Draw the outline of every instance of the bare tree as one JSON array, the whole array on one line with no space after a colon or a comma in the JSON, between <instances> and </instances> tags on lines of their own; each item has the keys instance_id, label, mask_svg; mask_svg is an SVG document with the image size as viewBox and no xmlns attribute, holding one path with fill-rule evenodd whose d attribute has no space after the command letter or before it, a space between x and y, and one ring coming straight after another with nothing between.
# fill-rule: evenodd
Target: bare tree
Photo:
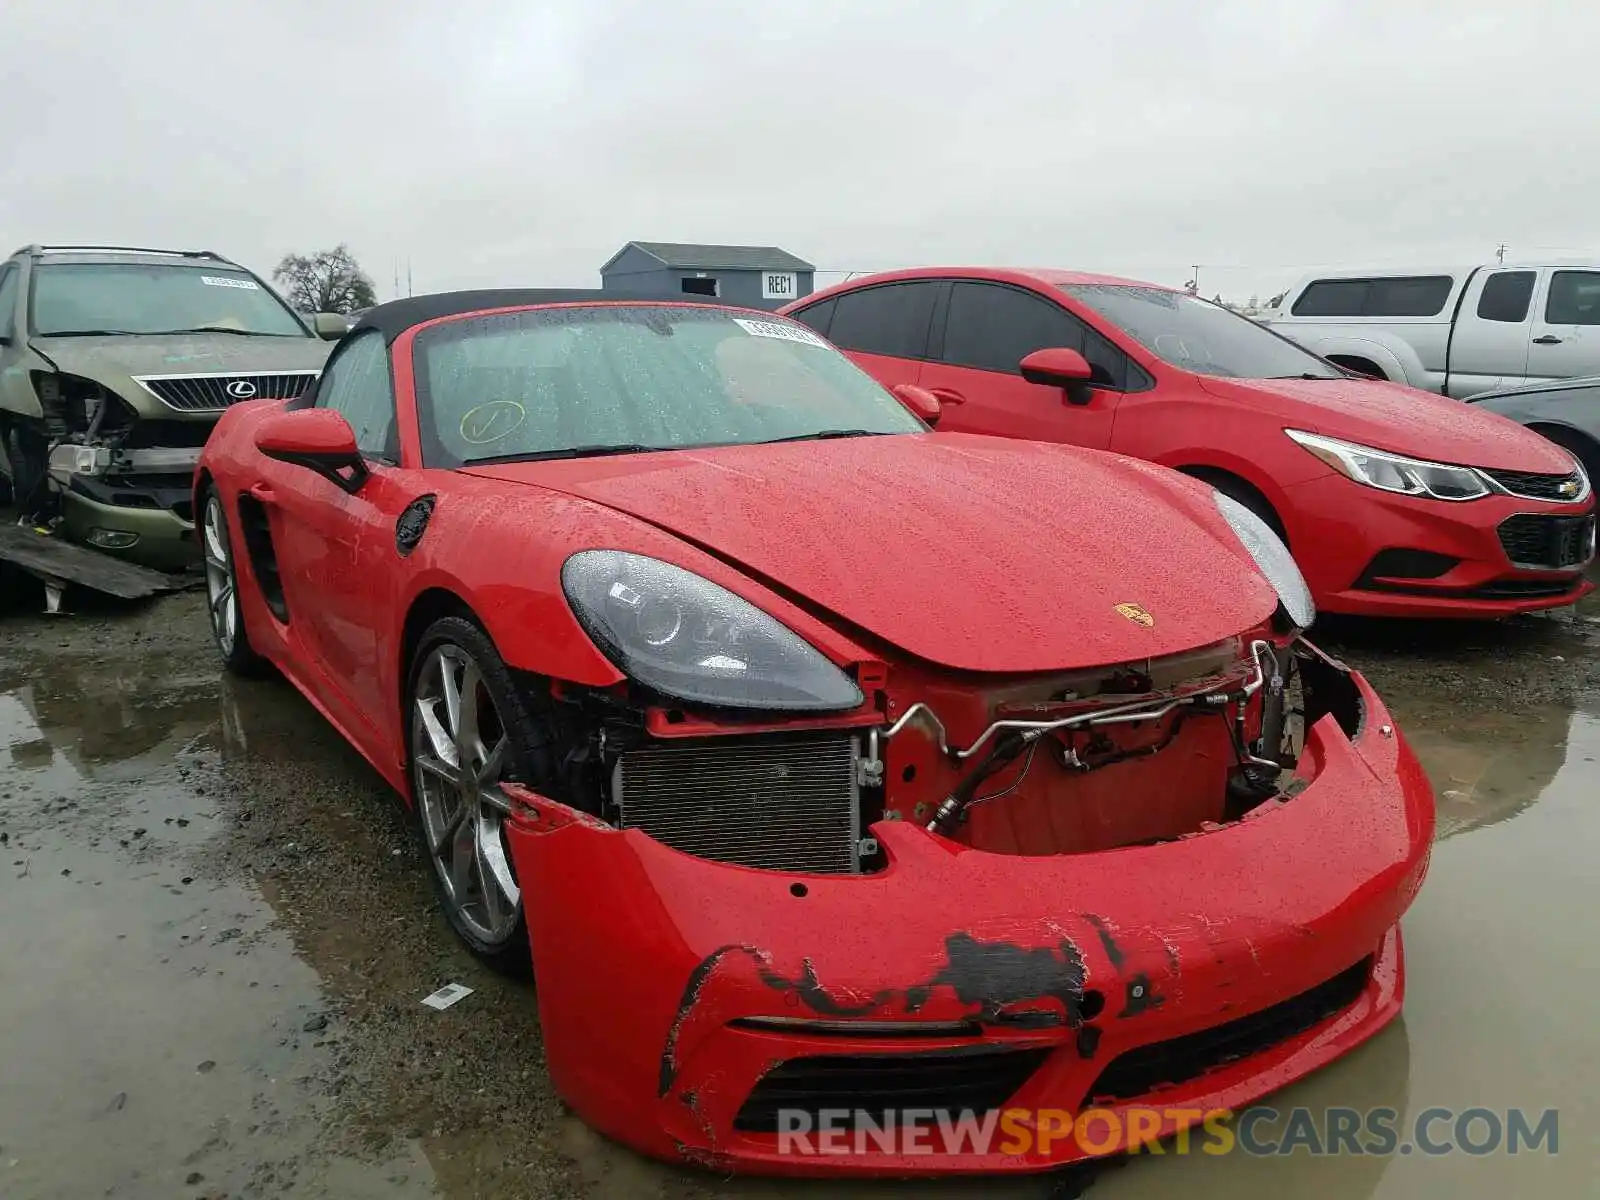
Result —
<instances>
[{"instance_id":1,"label":"bare tree","mask_svg":"<svg viewBox=\"0 0 1600 1200\"><path fill-rule=\"evenodd\" d=\"M376 304L375 287L370 277L363 271L345 243L332 248L306 256L286 254L273 272L274 280L294 307L303 312L327 312L348 314Z\"/></svg>"}]
</instances>

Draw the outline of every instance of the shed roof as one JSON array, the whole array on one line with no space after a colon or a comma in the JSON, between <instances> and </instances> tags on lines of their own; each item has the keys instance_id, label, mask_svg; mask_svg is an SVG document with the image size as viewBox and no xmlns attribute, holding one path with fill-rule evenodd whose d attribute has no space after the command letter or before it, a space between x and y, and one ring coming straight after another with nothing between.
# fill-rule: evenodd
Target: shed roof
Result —
<instances>
[{"instance_id":1,"label":"shed roof","mask_svg":"<svg viewBox=\"0 0 1600 1200\"><path fill-rule=\"evenodd\" d=\"M611 267L629 247L634 247L659 261L668 268L698 270L762 270L815 271L813 265L777 247L714 245L635 241L630 241L601 268L602 273Z\"/></svg>"}]
</instances>

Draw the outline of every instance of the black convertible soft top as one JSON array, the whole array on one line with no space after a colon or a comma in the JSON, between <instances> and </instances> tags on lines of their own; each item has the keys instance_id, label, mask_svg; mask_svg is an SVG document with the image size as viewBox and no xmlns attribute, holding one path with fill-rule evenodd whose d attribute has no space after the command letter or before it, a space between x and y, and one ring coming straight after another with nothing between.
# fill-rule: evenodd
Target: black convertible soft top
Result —
<instances>
[{"instance_id":1,"label":"black convertible soft top","mask_svg":"<svg viewBox=\"0 0 1600 1200\"><path fill-rule=\"evenodd\" d=\"M440 318L493 309L550 304L617 302L653 304L689 303L738 308L743 306L721 304L712 297L647 295L592 289L489 289L438 293L398 299L368 309L349 332L376 329L390 344L410 327Z\"/></svg>"}]
</instances>

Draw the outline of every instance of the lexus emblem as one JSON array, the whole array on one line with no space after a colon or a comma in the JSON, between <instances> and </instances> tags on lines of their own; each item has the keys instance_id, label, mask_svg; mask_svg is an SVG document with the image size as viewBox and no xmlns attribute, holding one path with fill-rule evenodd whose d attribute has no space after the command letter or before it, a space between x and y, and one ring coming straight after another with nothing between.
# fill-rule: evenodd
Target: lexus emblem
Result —
<instances>
[{"instance_id":1,"label":"lexus emblem","mask_svg":"<svg viewBox=\"0 0 1600 1200\"><path fill-rule=\"evenodd\" d=\"M237 379L228 383L225 389L228 396L235 400L247 400L256 396L257 388L252 382L246 379Z\"/></svg>"}]
</instances>

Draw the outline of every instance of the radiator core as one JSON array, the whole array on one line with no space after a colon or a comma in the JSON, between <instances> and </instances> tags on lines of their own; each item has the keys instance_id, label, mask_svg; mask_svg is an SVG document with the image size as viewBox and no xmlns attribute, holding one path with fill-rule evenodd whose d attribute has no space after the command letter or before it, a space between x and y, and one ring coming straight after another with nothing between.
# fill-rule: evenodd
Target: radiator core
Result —
<instances>
[{"instance_id":1,"label":"radiator core","mask_svg":"<svg viewBox=\"0 0 1600 1200\"><path fill-rule=\"evenodd\" d=\"M831 733L821 736L726 737L676 744L664 742L622 753L613 775L613 796L624 828L637 828L666 845L703 858L750 867L818 873L853 873L859 871L860 807L857 767L860 751L857 737Z\"/></svg>"}]
</instances>

